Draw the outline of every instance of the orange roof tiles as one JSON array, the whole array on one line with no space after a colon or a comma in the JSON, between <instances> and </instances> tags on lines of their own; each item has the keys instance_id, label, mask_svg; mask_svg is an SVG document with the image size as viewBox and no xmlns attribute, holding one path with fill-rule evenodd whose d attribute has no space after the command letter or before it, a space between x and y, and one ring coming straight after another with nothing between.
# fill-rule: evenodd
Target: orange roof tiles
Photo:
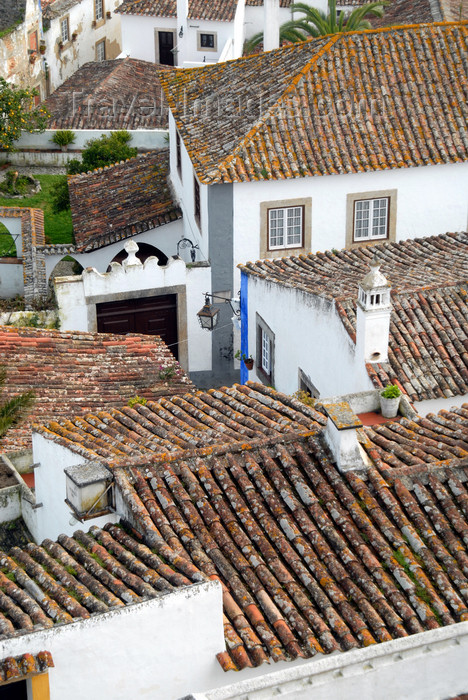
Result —
<instances>
[{"instance_id":1,"label":"orange roof tiles","mask_svg":"<svg viewBox=\"0 0 468 700\"><path fill-rule=\"evenodd\" d=\"M466 287L468 278L468 233L449 234L359 248L260 261L239 266L246 274L263 279L268 282L335 299L337 312L351 337L355 341L355 302L357 298L357 286L368 270L369 264L376 255L382 266L382 271L391 284L393 311L391 320L388 363L372 364L367 367L370 377L377 387L398 381L412 400L419 400L468 394L468 291Z\"/></svg>"},{"instance_id":2,"label":"orange roof tiles","mask_svg":"<svg viewBox=\"0 0 468 700\"><path fill-rule=\"evenodd\" d=\"M0 364L7 368L6 381L2 394L3 400L28 390L34 390L36 398L30 414L23 422L9 430L0 443L4 452L27 447L31 445L31 421L50 421L53 417L76 415L106 407L118 406L138 394L148 399L153 399L159 396L186 392L192 388L190 380L178 366L173 378L166 380L160 378L161 368L176 365L174 357L165 344L156 336L98 334L71 331L65 332L1 326L0 331Z\"/></svg>"},{"instance_id":3,"label":"orange roof tiles","mask_svg":"<svg viewBox=\"0 0 468 700\"><path fill-rule=\"evenodd\" d=\"M231 22L234 18L238 0L211 0L208 2L205 0L189 0L188 5L188 18L195 20L228 21ZM124 2L118 7L116 11L123 14L152 16L157 17L169 17L173 18L177 17L177 4L176 0L124 0Z\"/></svg>"},{"instance_id":4,"label":"orange roof tiles","mask_svg":"<svg viewBox=\"0 0 468 700\"><path fill-rule=\"evenodd\" d=\"M467 53L467 23L409 26L332 35L237 60L196 69L166 71L160 78L177 125L198 177L204 183L235 182L349 173L466 161L468 154L467 120L468 112L463 85L467 83L466 64L459 58ZM217 117L213 121L213 104Z\"/></svg>"},{"instance_id":5,"label":"orange roof tiles","mask_svg":"<svg viewBox=\"0 0 468 700\"><path fill-rule=\"evenodd\" d=\"M75 240L78 251L90 251L130 237L138 233L161 226L181 218L183 213L174 200L168 183L169 163L169 149L158 149L114 165L69 178L70 199Z\"/></svg>"}]
</instances>

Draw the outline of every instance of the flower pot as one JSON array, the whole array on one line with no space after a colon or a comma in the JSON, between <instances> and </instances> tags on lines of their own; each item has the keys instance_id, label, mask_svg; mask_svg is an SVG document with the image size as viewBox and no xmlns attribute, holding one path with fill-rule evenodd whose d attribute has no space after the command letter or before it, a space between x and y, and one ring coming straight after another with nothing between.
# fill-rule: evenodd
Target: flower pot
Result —
<instances>
[{"instance_id":1,"label":"flower pot","mask_svg":"<svg viewBox=\"0 0 468 700\"><path fill-rule=\"evenodd\" d=\"M381 412L384 417L389 418L393 418L397 416L400 402L401 396L394 398L386 398L380 395L380 400Z\"/></svg>"},{"instance_id":2,"label":"flower pot","mask_svg":"<svg viewBox=\"0 0 468 700\"><path fill-rule=\"evenodd\" d=\"M254 364L254 360L252 358L248 358L244 360L245 367L249 370L249 371L253 369Z\"/></svg>"}]
</instances>

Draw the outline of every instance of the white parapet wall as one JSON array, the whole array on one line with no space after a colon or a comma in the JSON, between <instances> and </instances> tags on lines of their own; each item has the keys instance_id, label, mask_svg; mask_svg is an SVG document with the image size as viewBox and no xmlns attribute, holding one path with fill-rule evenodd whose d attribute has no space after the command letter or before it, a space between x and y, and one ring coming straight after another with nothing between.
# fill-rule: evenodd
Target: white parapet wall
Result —
<instances>
[{"instance_id":1,"label":"white parapet wall","mask_svg":"<svg viewBox=\"0 0 468 700\"><path fill-rule=\"evenodd\" d=\"M221 584L213 581L190 586L156 598L71 623L2 640L0 644L1 658L46 650L51 652L55 667L49 670L50 700L128 700L132 698L150 698L154 700L173 700L187 693L191 687L210 687L213 683L213 672L217 667L216 654L225 649L223 630Z\"/></svg>"},{"instance_id":2,"label":"white parapet wall","mask_svg":"<svg viewBox=\"0 0 468 700\"><path fill-rule=\"evenodd\" d=\"M183 700L269 700L276 696L290 700L393 700L444 700L468 691L468 677L466 666L468 655L468 621L365 648L326 656L318 656L302 665L270 673L250 680L242 681L207 692L186 696Z\"/></svg>"}]
</instances>

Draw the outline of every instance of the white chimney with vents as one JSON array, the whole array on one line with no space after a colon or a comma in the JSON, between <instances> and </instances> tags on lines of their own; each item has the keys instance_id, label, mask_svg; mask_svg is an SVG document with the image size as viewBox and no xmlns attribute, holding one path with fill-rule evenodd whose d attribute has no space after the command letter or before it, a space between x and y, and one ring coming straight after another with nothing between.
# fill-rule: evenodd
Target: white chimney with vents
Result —
<instances>
[{"instance_id":1,"label":"white chimney with vents","mask_svg":"<svg viewBox=\"0 0 468 700\"><path fill-rule=\"evenodd\" d=\"M280 43L279 34L280 23L279 0L264 0L264 36L263 41L264 47L264 51L268 51L279 48Z\"/></svg>"},{"instance_id":2,"label":"white chimney with vents","mask_svg":"<svg viewBox=\"0 0 468 700\"><path fill-rule=\"evenodd\" d=\"M356 328L356 358L361 358L367 363L387 362L388 358L388 349L391 312L392 308L390 296L390 284L386 278L380 271L380 263L375 257L370 265L370 270L359 284L358 289Z\"/></svg>"}]
</instances>

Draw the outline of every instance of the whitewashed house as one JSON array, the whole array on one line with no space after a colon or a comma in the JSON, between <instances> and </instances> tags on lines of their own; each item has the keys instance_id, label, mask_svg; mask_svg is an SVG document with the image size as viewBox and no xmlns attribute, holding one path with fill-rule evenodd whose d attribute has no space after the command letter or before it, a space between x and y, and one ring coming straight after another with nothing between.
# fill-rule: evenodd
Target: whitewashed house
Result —
<instances>
[{"instance_id":1,"label":"whitewashed house","mask_svg":"<svg viewBox=\"0 0 468 700\"><path fill-rule=\"evenodd\" d=\"M467 109L463 89L466 68L458 57L467 51L467 25L463 23L400 27L329 36L258 55L200 69L166 71L160 76L170 109L171 182L183 212L184 234L199 246L204 258L211 260L212 292L236 295L240 286L236 266L246 261L334 249L349 249L466 229L468 216ZM213 360L218 368L229 368L232 358L225 350L233 345L226 318L223 329L213 334Z\"/></svg>"},{"instance_id":2,"label":"whitewashed house","mask_svg":"<svg viewBox=\"0 0 468 700\"><path fill-rule=\"evenodd\" d=\"M44 0L43 5L43 38L46 46L44 56L48 69L47 95L51 93L84 64L90 61L102 61L116 58L121 52L120 16L114 13L120 0Z\"/></svg>"},{"instance_id":3,"label":"whitewashed house","mask_svg":"<svg viewBox=\"0 0 468 700\"><path fill-rule=\"evenodd\" d=\"M41 6L40 0L3 0L0 4L0 74L6 81L25 88L35 88L38 92L38 102L46 96L46 71L40 48L42 35Z\"/></svg>"},{"instance_id":4,"label":"whitewashed house","mask_svg":"<svg viewBox=\"0 0 468 700\"><path fill-rule=\"evenodd\" d=\"M241 297L242 301L242 353L255 359L254 369L250 373L242 366L240 379L256 379L287 393L302 390L320 398L369 390L396 383L406 393L420 415L466 402L468 393L468 311L467 292L468 270L468 234L460 233L408 240L401 243L386 243L373 247L288 257L242 265Z\"/></svg>"}]
</instances>

